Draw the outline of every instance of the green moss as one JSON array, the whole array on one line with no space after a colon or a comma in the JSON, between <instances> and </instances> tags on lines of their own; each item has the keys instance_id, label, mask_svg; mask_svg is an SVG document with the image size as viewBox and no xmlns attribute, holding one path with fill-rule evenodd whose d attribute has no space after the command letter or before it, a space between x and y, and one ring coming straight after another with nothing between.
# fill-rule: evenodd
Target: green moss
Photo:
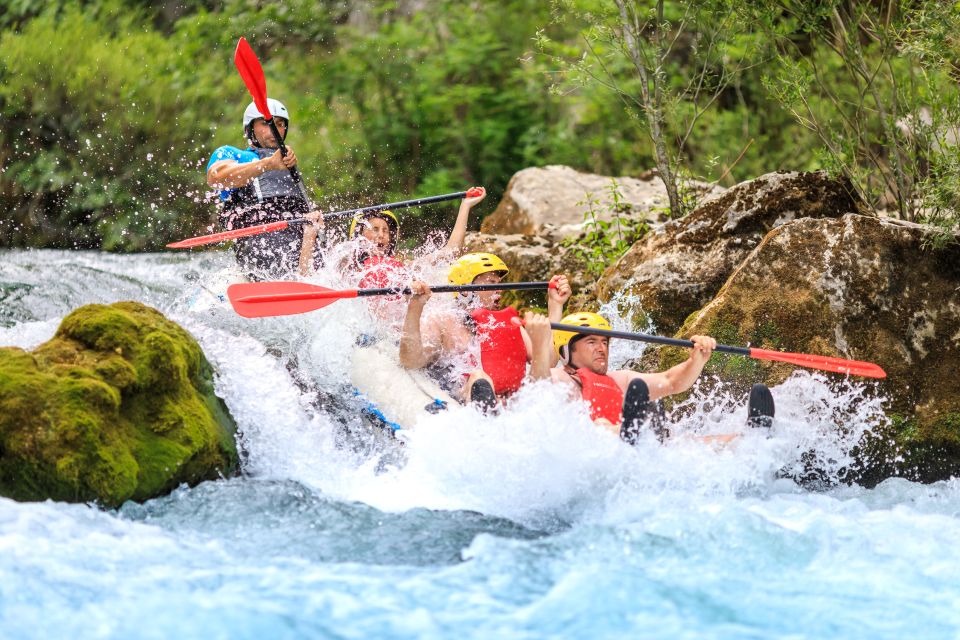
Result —
<instances>
[{"instance_id":1,"label":"green moss","mask_svg":"<svg viewBox=\"0 0 960 640\"><path fill-rule=\"evenodd\" d=\"M100 305L89 305L76 310L63 320L57 332L57 336L69 338L97 351L115 351L122 355L124 350L131 351L135 348L138 335L136 320L122 309L107 307Z\"/></svg>"},{"instance_id":2,"label":"green moss","mask_svg":"<svg viewBox=\"0 0 960 640\"><path fill-rule=\"evenodd\" d=\"M902 414L895 413L888 415L891 423L891 431L894 438L901 443L906 443L919 437L919 431L916 419Z\"/></svg>"},{"instance_id":3,"label":"green moss","mask_svg":"<svg viewBox=\"0 0 960 640\"><path fill-rule=\"evenodd\" d=\"M153 309L129 302L107 306L92 305L78 309L65 318L55 337L31 354L19 349L0 349L0 494L23 500L53 499L71 501L97 501L106 506L116 506L129 499L141 500L164 494L184 482L192 484L235 472L238 459L234 439L235 425L213 389L211 367L190 335Z\"/></svg>"},{"instance_id":4,"label":"green moss","mask_svg":"<svg viewBox=\"0 0 960 640\"><path fill-rule=\"evenodd\" d=\"M928 445L932 445L942 450L951 452L956 458L960 460L960 412L949 412L938 415L934 419L919 420L914 440Z\"/></svg>"}]
</instances>

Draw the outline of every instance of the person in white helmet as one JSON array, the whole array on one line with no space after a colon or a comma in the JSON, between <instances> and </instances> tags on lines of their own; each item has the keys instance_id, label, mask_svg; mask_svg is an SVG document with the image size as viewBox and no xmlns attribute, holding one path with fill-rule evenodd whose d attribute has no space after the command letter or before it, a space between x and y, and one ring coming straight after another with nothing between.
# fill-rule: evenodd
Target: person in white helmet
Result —
<instances>
[{"instance_id":1,"label":"person in white helmet","mask_svg":"<svg viewBox=\"0 0 960 640\"><path fill-rule=\"evenodd\" d=\"M236 239L234 245L237 261L250 279L279 278L294 272L305 273L314 265L317 233L323 219L319 212L311 211L301 188L292 178L289 170L297 165L297 156L290 146L286 146L287 156L281 154L278 141L255 104L251 103L243 114L243 130L249 145L246 150L224 145L214 152L207 165L207 183L220 191L220 224L225 230L229 230L295 218L309 218L314 225L294 225L284 230ZM268 107L284 142L290 123L288 110L279 100L268 99Z\"/></svg>"}]
</instances>

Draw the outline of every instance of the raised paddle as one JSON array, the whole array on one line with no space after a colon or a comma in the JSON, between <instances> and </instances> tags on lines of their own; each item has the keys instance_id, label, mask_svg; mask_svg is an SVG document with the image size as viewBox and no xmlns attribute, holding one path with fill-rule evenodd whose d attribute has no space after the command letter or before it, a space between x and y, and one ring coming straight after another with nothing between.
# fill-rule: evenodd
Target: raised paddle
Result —
<instances>
[{"instance_id":1,"label":"raised paddle","mask_svg":"<svg viewBox=\"0 0 960 640\"><path fill-rule=\"evenodd\" d=\"M300 314L320 309L341 299L374 296L404 294L411 293L410 289L399 287L335 290L319 286L298 282L277 281L235 284L228 287L227 293L234 310L241 316L251 318ZM513 290L541 290L555 287L554 281L502 283L459 285L446 285L431 287L431 293Z\"/></svg>"},{"instance_id":2,"label":"raised paddle","mask_svg":"<svg viewBox=\"0 0 960 640\"><path fill-rule=\"evenodd\" d=\"M783 362L799 366L839 373L872 378L886 378L886 373L882 368L873 363L809 354L782 352L754 348L717 345L714 350L718 352L749 357L756 359ZM632 340L679 347L694 347L693 341L638 333L599 329L555 323L551 323L551 329Z\"/></svg>"},{"instance_id":3,"label":"raised paddle","mask_svg":"<svg viewBox=\"0 0 960 640\"><path fill-rule=\"evenodd\" d=\"M306 224L311 222L306 219L300 218L263 224L191 238L167 244L167 248L187 248L221 242L242 237L286 229L289 225ZM476 187L465 191L421 198L398 202L382 204L327 213L322 215L325 221L352 216L358 214L412 207L468 197L475 197L481 194L480 188Z\"/></svg>"},{"instance_id":4,"label":"raised paddle","mask_svg":"<svg viewBox=\"0 0 960 640\"><path fill-rule=\"evenodd\" d=\"M269 108L267 98L266 82L262 67L258 59L246 39L242 37L238 41L234 58L235 64L257 108L264 117L265 122L270 128L279 147L281 155L285 157L287 153L283 138L280 134ZM308 196L299 171L295 166L289 168L290 175L298 187L303 198L309 209L313 209Z\"/></svg>"}]
</instances>

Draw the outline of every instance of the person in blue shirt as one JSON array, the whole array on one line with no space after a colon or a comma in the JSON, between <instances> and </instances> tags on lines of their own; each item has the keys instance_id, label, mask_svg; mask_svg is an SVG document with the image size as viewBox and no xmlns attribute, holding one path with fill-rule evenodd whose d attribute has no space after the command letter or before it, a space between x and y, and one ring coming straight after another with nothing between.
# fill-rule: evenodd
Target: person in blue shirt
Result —
<instances>
[{"instance_id":1,"label":"person in blue shirt","mask_svg":"<svg viewBox=\"0 0 960 640\"><path fill-rule=\"evenodd\" d=\"M293 273L307 274L320 257L316 255L318 229L323 221L319 211L310 211L310 206L300 186L292 179L289 169L297 165L297 158L291 146L286 146L287 156L280 155L279 144L254 102L243 113L243 130L249 145L247 150L225 145L215 150L207 165L207 183L220 191L219 221L224 231L295 218L306 218L313 221L313 225L294 225L283 230L236 239L234 245L237 262L250 280L282 278ZM289 115L285 106L277 100L269 99L268 106L284 142L289 126Z\"/></svg>"}]
</instances>

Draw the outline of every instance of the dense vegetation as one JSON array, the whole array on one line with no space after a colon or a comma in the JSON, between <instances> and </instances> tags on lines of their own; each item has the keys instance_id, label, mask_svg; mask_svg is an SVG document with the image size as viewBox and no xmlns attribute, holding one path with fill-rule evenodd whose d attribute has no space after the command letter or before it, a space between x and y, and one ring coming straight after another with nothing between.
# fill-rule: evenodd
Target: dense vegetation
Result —
<instances>
[{"instance_id":1,"label":"dense vegetation","mask_svg":"<svg viewBox=\"0 0 960 640\"><path fill-rule=\"evenodd\" d=\"M223 144L242 145L241 113L250 99L231 62L237 36L247 36L263 63L271 96L285 100L293 115L290 137L313 197L322 207L347 207L486 185L495 203L513 172L528 166L560 163L603 174L632 175L654 168L677 190L671 213L681 215L691 206L683 185L691 177L730 184L776 169L827 169L848 175L869 203L905 217L955 229L960 195L960 156L957 149L960 10L954 3L833 0L710 0L691 2L656 0L478 0L473 2L398 0L177 1L156 3L133 0L5 0L0 25L0 244L142 250L197 233L214 219L202 173L212 150ZM433 224L450 211L439 206L422 212L422 224Z\"/></svg>"}]
</instances>

